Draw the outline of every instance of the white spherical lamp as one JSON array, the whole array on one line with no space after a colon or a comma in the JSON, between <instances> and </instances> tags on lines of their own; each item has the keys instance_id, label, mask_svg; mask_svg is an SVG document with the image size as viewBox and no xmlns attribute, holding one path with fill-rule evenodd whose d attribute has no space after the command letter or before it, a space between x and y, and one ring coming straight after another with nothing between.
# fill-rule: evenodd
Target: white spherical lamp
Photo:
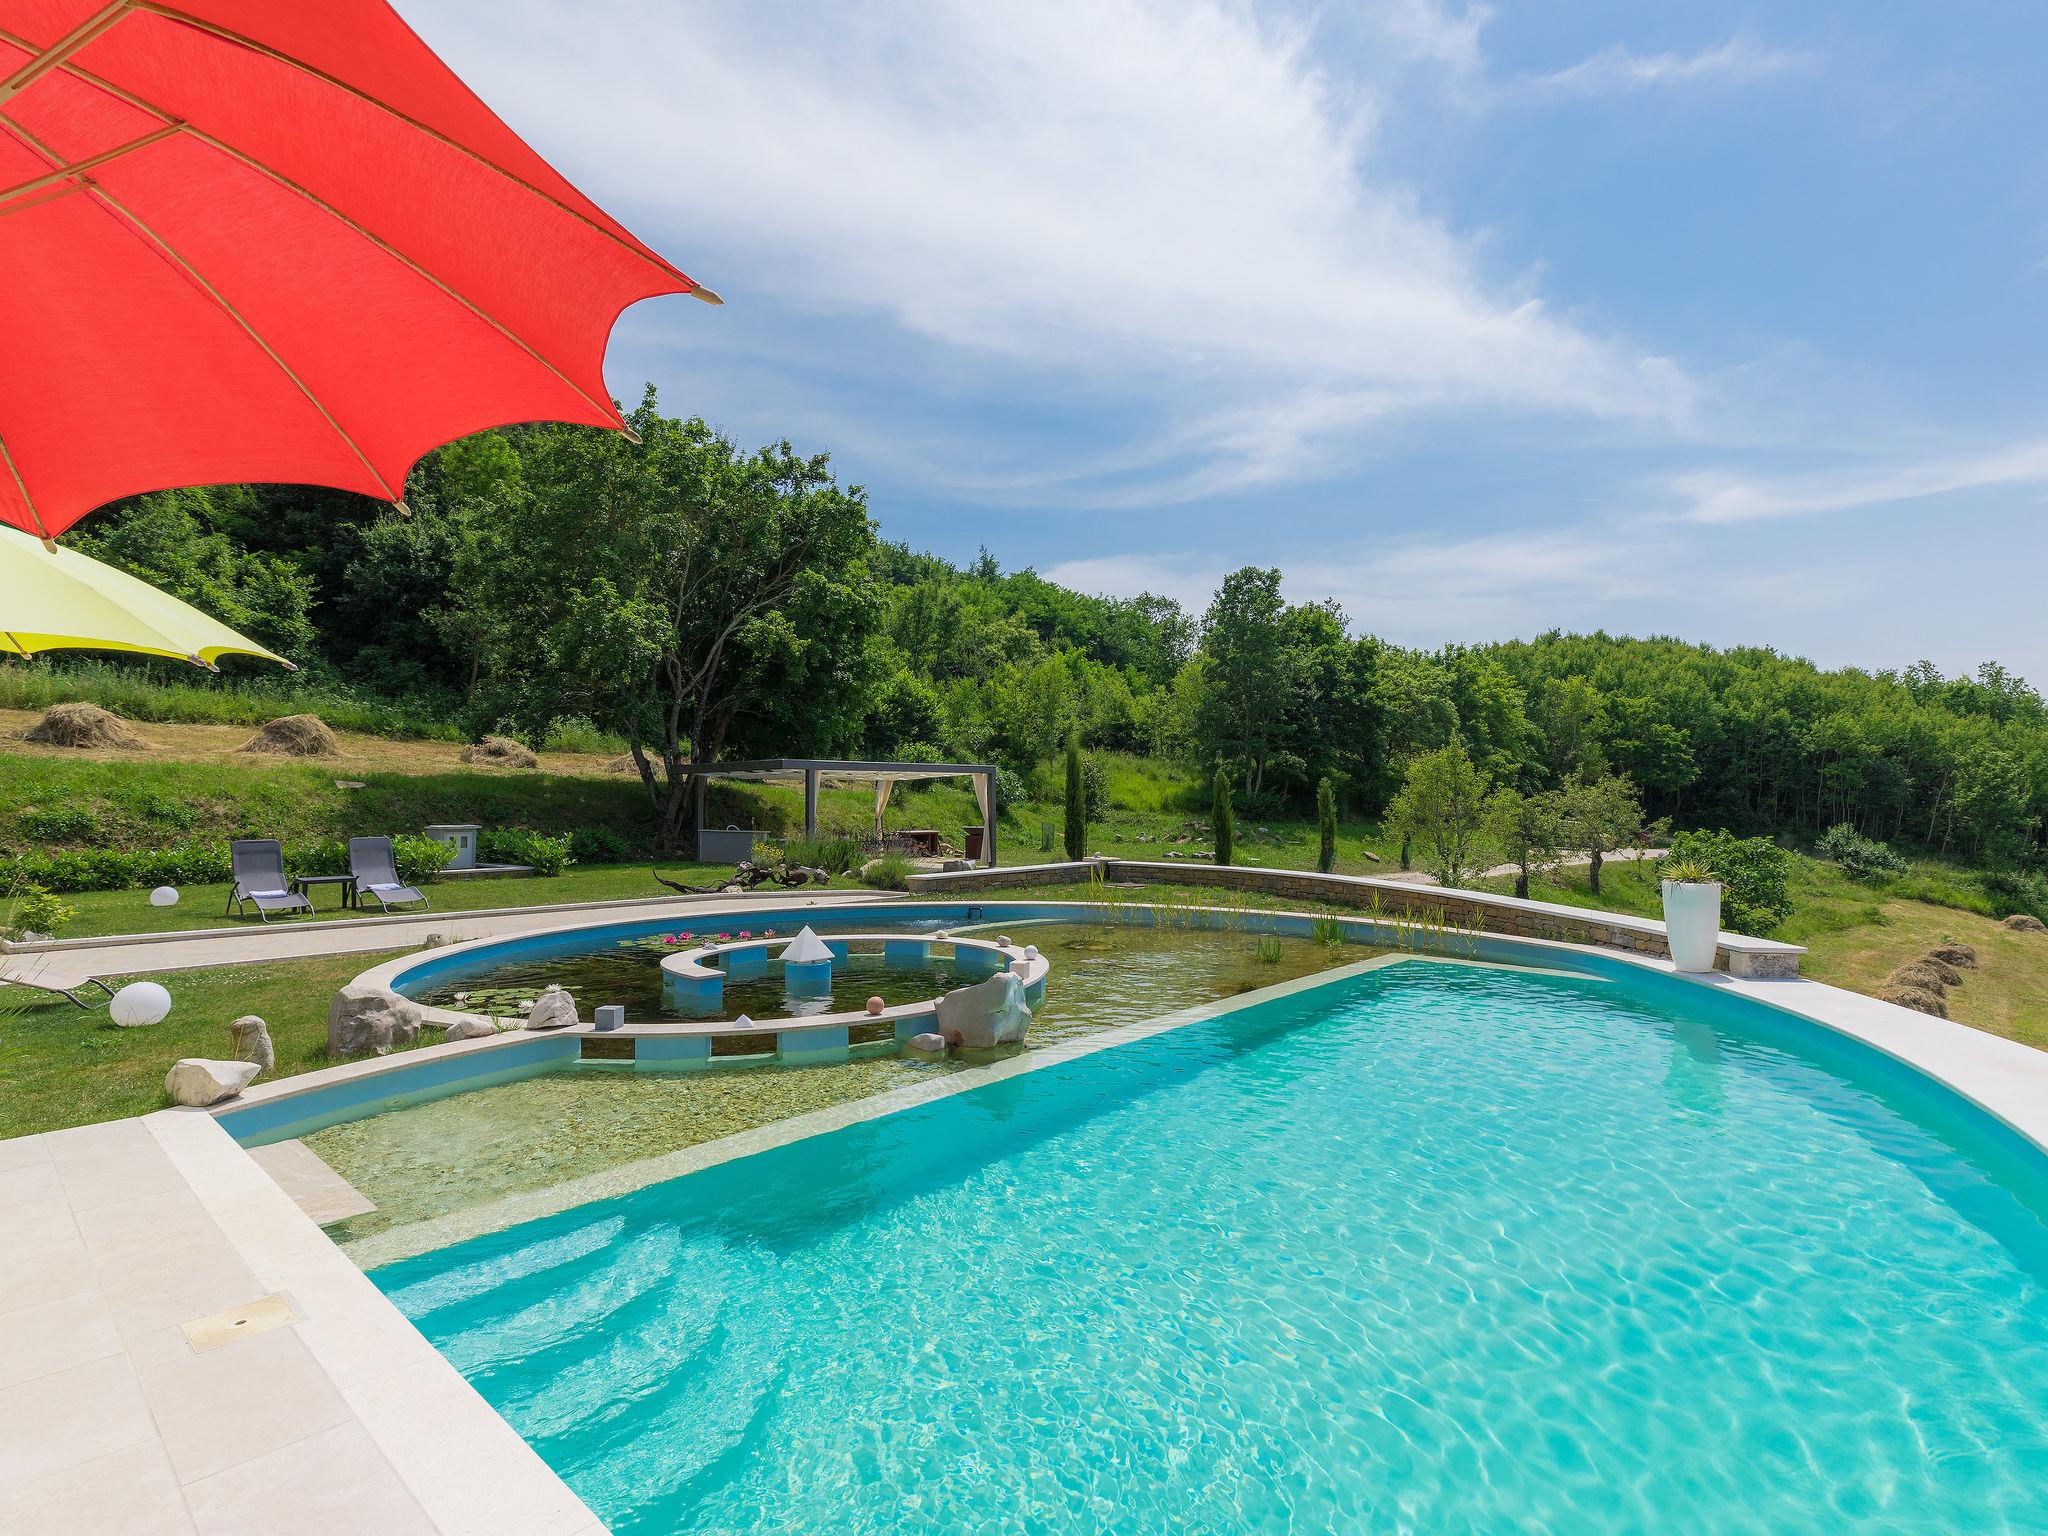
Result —
<instances>
[{"instance_id":1,"label":"white spherical lamp","mask_svg":"<svg viewBox=\"0 0 2048 1536\"><path fill-rule=\"evenodd\" d=\"M150 903L156 907L168 907L176 905L179 899L179 893L175 887L166 885L155 888L150 894Z\"/></svg>"},{"instance_id":2,"label":"white spherical lamp","mask_svg":"<svg viewBox=\"0 0 2048 1536\"><path fill-rule=\"evenodd\" d=\"M115 993L110 1003L110 1015L114 1023L123 1027L138 1027L156 1024L166 1017L172 1006L171 994L161 984L146 981L128 984Z\"/></svg>"}]
</instances>

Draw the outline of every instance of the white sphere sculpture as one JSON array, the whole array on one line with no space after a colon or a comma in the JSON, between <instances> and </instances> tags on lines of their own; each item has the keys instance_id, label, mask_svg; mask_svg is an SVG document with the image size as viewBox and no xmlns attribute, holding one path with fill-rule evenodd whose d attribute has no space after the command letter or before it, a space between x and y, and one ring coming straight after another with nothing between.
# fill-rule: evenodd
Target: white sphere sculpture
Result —
<instances>
[{"instance_id":1,"label":"white sphere sculpture","mask_svg":"<svg viewBox=\"0 0 2048 1536\"><path fill-rule=\"evenodd\" d=\"M166 1017L172 1006L171 994L161 984L145 981L128 984L117 991L110 1002L110 1015L114 1023L123 1027L136 1027L154 1025Z\"/></svg>"},{"instance_id":2,"label":"white sphere sculpture","mask_svg":"<svg viewBox=\"0 0 2048 1536\"><path fill-rule=\"evenodd\" d=\"M168 907L176 905L179 899L179 893L176 888L167 885L155 888L151 893L149 898L152 905L158 907Z\"/></svg>"}]
</instances>

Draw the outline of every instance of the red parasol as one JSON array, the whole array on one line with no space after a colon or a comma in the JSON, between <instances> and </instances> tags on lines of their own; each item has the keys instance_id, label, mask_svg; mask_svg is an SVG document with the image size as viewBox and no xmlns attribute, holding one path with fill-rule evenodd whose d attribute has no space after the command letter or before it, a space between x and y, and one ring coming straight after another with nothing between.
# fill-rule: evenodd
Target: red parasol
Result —
<instances>
[{"instance_id":1,"label":"red parasol","mask_svg":"<svg viewBox=\"0 0 2048 1536\"><path fill-rule=\"evenodd\" d=\"M107 500L169 486L241 482L316 482L398 502L409 467L435 445L496 425L542 418L623 427L602 377L604 347L619 312L642 297L685 292L719 302L579 193L506 126L379 0L0 0L0 521L49 539Z\"/></svg>"}]
</instances>

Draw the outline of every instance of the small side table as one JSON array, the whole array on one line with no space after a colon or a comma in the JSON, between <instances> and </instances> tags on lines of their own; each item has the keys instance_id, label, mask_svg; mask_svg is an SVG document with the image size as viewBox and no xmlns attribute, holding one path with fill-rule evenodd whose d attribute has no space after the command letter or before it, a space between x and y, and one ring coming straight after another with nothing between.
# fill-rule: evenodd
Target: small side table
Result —
<instances>
[{"instance_id":1,"label":"small side table","mask_svg":"<svg viewBox=\"0 0 2048 1536\"><path fill-rule=\"evenodd\" d=\"M360 905L355 876L351 874L339 875L319 875L294 877L289 884L293 892L306 895L311 903L310 887L325 885L338 885L342 886L341 909L355 909Z\"/></svg>"}]
</instances>

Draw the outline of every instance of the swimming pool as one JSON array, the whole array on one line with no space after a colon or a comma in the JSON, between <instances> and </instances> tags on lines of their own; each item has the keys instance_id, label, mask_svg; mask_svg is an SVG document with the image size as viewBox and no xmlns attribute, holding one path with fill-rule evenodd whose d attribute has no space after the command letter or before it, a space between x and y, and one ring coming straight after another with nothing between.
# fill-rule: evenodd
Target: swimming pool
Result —
<instances>
[{"instance_id":1,"label":"swimming pool","mask_svg":"<svg viewBox=\"0 0 2048 1536\"><path fill-rule=\"evenodd\" d=\"M372 1278L618 1532L1557 1530L2039 1530L2048 1460L2048 1178L2033 1146L1927 1079L1814 1026L1664 978L1564 977L1407 959L375 1270Z\"/></svg>"}]
</instances>

